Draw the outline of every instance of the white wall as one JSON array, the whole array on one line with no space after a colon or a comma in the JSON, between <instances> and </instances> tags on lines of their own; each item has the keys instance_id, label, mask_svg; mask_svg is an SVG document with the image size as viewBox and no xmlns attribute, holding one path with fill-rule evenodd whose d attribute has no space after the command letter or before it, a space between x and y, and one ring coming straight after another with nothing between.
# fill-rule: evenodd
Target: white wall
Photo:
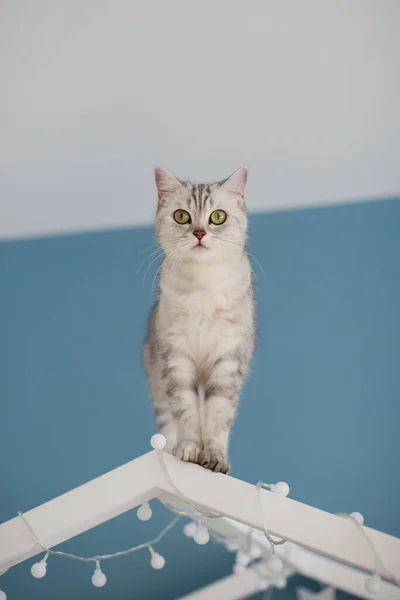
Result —
<instances>
[{"instance_id":1,"label":"white wall","mask_svg":"<svg viewBox=\"0 0 400 600\"><path fill-rule=\"evenodd\" d=\"M155 162L173 170L178 176L212 180L223 177L245 162L252 167L247 202L252 210L279 208L382 196L400 192L400 2L396 0L201 0L141 0L3 0L0 4L0 236L5 237L144 223L151 221L156 201L151 169Z\"/></svg>"}]
</instances>

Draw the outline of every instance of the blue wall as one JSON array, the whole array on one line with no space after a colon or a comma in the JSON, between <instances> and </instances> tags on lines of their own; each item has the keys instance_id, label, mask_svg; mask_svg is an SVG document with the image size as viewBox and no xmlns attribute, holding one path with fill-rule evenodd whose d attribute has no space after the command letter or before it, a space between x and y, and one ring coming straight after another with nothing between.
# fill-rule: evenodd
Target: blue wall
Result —
<instances>
[{"instance_id":1,"label":"blue wall","mask_svg":"<svg viewBox=\"0 0 400 600\"><path fill-rule=\"evenodd\" d=\"M395 475L400 469L400 379L398 361L400 346L400 202L395 200L251 216L251 251L263 265L264 275L256 263L258 315L258 346L252 375L245 389L232 440L232 474L249 482L288 480L293 498L332 512L362 511L368 525L400 537L400 483ZM0 300L1 495L0 522L67 491L147 451L154 424L140 361L140 348L151 301L151 283L156 270L155 262L143 284L143 269L135 275L144 254L139 253L153 242L151 228L142 228L0 244L1 293ZM28 564L19 565L0 579L10 599L126 599L131 598L171 600L229 572L233 557L219 546L199 547L184 538L179 527L160 546L168 561L168 568L156 573L149 568L146 552L107 564L108 586L95 590L90 583L91 567L51 558L46 579L33 580ZM114 551L149 539L169 518L161 506L152 521L140 524L131 512L64 544L69 550L86 554Z\"/></svg>"}]
</instances>

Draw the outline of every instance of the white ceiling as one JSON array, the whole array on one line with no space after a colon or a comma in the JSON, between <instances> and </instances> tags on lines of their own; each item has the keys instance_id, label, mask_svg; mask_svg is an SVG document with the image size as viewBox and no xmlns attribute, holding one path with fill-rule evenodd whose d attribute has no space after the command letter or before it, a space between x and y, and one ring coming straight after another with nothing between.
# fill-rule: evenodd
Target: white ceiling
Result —
<instances>
[{"instance_id":1,"label":"white ceiling","mask_svg":"<svg viewBox=\"0 0 400 600\"><path fill-rule=\"evenodd\" d=\"M75 0L56 3L52 0L6 0L0 4L0 238L148 223L153 217L155 202L152 166L159 163L182 177L211 180L223 177L245 162L251 167L247 202L253 211L382 197L400 193L400 3L396 0L282 0L276 2L261 0L203 0L197 3L181 0L134 2L127 0Z\"/></svg>"}]
</instances>

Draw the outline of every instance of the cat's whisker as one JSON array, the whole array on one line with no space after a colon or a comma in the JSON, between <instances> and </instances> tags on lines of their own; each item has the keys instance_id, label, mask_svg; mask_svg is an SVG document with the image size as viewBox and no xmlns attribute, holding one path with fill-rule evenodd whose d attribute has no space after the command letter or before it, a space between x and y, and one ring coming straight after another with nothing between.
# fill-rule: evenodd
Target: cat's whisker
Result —
<instances>
[{"instance_id":1,"label":"cat's whisker","mask_svg":"<svg viewBox=\"0 0 400 600\"><path fill-rule=\"evenodd\" d=\"M167 266L169 261L173 258L174 258L176 254L183 249L178 247L178 248L174 250L171 254L167 256L158 268L152 282L152 292L154 292L154 285L159 272L163 266Z\"/></svg>"},{"instance_id":2,"label":"cat's whisker","mask_svg":"<svg viewBox=\"0 0 400 600\"><path fill-rule=\"evenodd\" d=\"M253 272L254 278L258 281L256 282L260 283L258 276L255 271L252 267L251 263L250 265L250 267L252 274ZM220 238L215 238L223 247L224 245Z\"/></svg>"},{"instance_id":3,"label":"cat's whisker","mask_svg":"<svg viewBox=\"0 0 400 600\"><path fill-rule=\"evenodd\" d=\"M150 268L154 262L155 262L162 256L163 252L160 252L149 264L147 267L143 278L142 285L144 285L146 276Z\"/></svg>"},{"instance_id":4,"label":"cat's whisker","mask_svg":"<svg viewBox=\"0 0 400 600\"><path fill-rule=\"evenodd\" d=\"M147 250L151 250L149 249L156 247L154 246L159 246L158 242L154 243L150 245L138 253L138 255L140 255L147 251Z\"/></svg>"},{"instance_id":5,"label":"cat's whisker","mask_svg":"<svg viewBox=\"0 0 400 600\"><path fill-rule=\"evenodd\" d=\"M161 248L157 248L157 249L145 258L142 262L137 270L136 275L136 277L139 273L142 267L150 258L159 253L160 257L162 255L163 251Z\"/></svg>"},{"instance_id":6,"label":"cat's whisker","mask_svg":"<svg viewBox=\"0 0 400 600\"><path fill-rule=\"evenodd\" d=\"M140 255L149 250L157 246L161 247L158 241L154 243L145 248L137 254ZM169 242L171 241L173 242L182 239L181 237L171 237L169 238L165 238L164 240L165 242Z\"/></svg>"},{"instance_id":7,"label":"cat's whisker","mask_svg":"<svg viewBox=\"0 0 400 600\"><path fill-rule=\"evenodd\" d=\"M265 276L265 272L261 264L257 258L252 254L246 250L246 252L249 256L255 260L259 267L263 275ZM241 242L237 242L231 239L226 238L214 237L214 239L217 239L241 246L242 246L242 243Z\"/></svg>"}]
</instances>

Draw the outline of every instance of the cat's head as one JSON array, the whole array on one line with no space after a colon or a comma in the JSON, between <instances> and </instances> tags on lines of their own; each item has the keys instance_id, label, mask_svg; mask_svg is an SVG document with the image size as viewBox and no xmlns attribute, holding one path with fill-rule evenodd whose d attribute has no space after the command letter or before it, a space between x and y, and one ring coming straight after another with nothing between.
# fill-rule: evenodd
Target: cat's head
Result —
<instances>
[{"instance_id":1,"label":"cat's head","mask_svg":"<svg viewBox=\"0 0 400 600\"><path fill-rule=\"evenodd\" d=\"M158 192L158 204L156 222L157 238L166 255L180 260L198 262L210 262L228 259L243 251L246 241L247 217L244 199L244 191L247 180L247 167L242 167L225 180L211 184L196 184L179 180L166 170L157 167L155 175Z\"/></svg>"}]
</instances>

